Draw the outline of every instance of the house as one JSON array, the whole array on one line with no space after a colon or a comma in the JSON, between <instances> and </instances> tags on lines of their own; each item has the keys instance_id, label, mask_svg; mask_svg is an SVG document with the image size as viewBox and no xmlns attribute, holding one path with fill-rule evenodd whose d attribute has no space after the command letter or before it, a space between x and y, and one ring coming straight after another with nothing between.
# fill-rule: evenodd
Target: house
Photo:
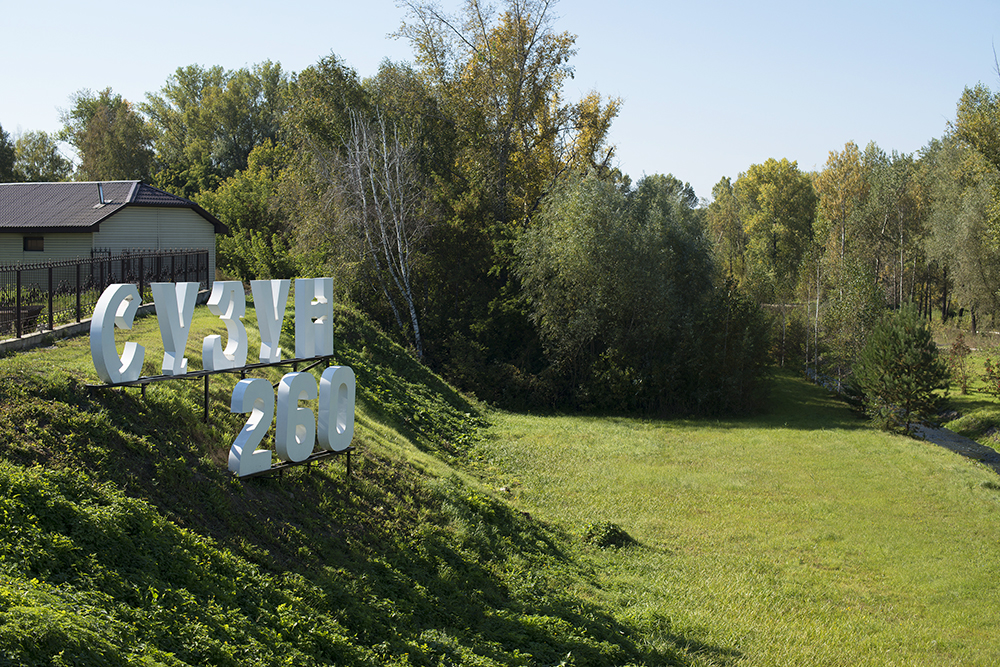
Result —
<instances>
[{"instance_id":1,"label":"house","mask_svg":"<svg viewBox=\"0 0 1000 667\"><path fill-rule=\"evenodd\" d=\"M215 235L228 233L225 225L197 204L138 181L0 183L0 265L29 264L91 257L96 253L119 253L123 251L204 249L209 251L209 280L215 279Z\"/></svg>"}]
</instances>

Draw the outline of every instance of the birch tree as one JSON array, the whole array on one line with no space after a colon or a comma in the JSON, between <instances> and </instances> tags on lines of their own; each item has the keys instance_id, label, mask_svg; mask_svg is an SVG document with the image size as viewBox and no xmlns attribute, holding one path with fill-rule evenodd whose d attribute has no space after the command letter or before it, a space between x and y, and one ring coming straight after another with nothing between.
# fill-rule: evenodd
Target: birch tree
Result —
<instances>
[{"instance_id":1,"label":"birch tree","mask_svg":"<svg viewBox=\"0 0 1000 667\"><path fill-rule=\"evenodd\" d=\"M413 272L421 242L432 224L421 176L416 168L414 152L401 136L398 127L389 123L382 113L377 113L374 121L370 121L357 112L350 112L350 131L344 153L343 174L345 188L350 207L349 216L357 233L362 237L366 255L372 263L382 291L401 330L406 331L405 316L409 319L417 356L423 358L423 344L416 301L413 288Z\"/></svg>"}]
</instances>

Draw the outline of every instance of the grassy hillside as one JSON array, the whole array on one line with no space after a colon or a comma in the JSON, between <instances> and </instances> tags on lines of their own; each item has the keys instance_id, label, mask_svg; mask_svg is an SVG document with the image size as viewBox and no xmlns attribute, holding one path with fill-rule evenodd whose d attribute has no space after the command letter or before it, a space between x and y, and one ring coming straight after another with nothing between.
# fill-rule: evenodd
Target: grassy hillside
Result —
<instances>
[{"instance_id":1,"label":"grassy hillside","mask_svg":"<svg viewBox=\"0 0 1000 667\"><path fill-rule=\"evenodd\" d=\"M147 390L88 392L86 384L96 382L86 337L0 359L0 665L384 665L987 665L1000 663L994 629L1000 624L1000 478L980 466L932 445L873 431L823 390L787 374L776 377L773 410L767 415L732 421L666 421L495 413L456 393L349 309L337 310L337 361L356 370L359 391L354 476L346 480L342 460L291 470L281 477L237 481L225 470L228 449L246 417L228 412L234 378L211 380L211 424L201 423L202 382L179 379ZM155 317L117 335L147 346L145 374L156 374L162 350ZM221 331L217 320L199 308L188 345L190 364L199 367L201 337ZM583 537L615 535L615 523L636 541L622 549L600 549Z\"/></svg>"},{"instance_id":2,"label":"grassy hillside","mask_svg":"<svg viewBox=\"0 0 1000 667\"><path fill-rule=\"evenodd\" d=\"M346 480L342 461L288 471L283 477L237 481L226 471L227 450L246 417L228 413L234 378L211 381L211 425L201 423L202 382L180 380L151 387L144 399L137 390L88 392L86 383L96 382L86 337L0 360L0 664L430 665L620 664L671 664L678 650L646 647L635 630L577 594L596 585L594 569L575 553L572 538L497 501L459 466L485 424L480 407L450 389L350 310L337 311L337 361L356 370L359 391L354 476ZM117 337L146 345L145 374L156 375L162 350L156 320L150 316ZM201 338L220 331L218 320L199 307L187 351L193 369L199 367ZM259 344L250 317L251 350Z\"/></svg>"}]
</instances>

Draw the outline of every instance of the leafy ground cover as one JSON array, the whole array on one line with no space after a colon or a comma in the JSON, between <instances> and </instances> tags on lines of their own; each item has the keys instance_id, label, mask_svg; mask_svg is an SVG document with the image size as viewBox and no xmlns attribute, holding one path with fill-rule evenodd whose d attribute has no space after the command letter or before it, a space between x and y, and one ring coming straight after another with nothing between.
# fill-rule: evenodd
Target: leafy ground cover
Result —
<instances>
[{"instance_id":1,"label":"leafy ground cover","mask_svg":"<svg viewBox=\"0 0 1000 667\"><path fill-rule=\"evenodd\" d=\"M86 385L96 381L85 337L0 360L0 664L396 665L684 664L682 649L646 647L635 629L579 593L595 586L596 573L566 533L519 513L483 488L459 466L485 424L482 407L450 389L351 310L337 310L337 363L351 365L358 377L359 398L354 477L346 479L340 462L288 471L283 477L238 481L226 471L227 450L245 417L227 412L235 377L217 377L211 381L211 423L201 423L202 382L181 380L151 386L143 398L138 390L90 391ZM145 375L157 374L162 349L155 317L138 320L133 331L116 334L146 346ZM218 319L198 308L187 351L192 369L197 369L201 337L220 330Z\"/></svg>"}]
</instances>

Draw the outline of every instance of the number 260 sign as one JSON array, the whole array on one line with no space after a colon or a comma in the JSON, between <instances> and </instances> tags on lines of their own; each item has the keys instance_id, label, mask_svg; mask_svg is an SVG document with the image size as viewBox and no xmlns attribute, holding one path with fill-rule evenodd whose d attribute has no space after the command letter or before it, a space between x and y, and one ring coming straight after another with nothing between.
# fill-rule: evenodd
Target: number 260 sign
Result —
<instances>
[{"instance_id":1,"label":"number 260 sign","mask_svg":"<svg viewBox=\"0 0 1000 667\"><path fill-rule=\"evenodd\" d=\"M326 368L318 382L311 373L295 372L284 375L277 388L277 396L269 380L258 378L239 380L232 393L231 412L250 415L230 449L227 467L239 477L267 471L272 465L272 451L257 448L275 421L275 452L283 462L298 463L309 459L315 446L326 452L347 451L353 438L356 385L354 371L345 365ZM114 336L115 327L130 330L141 299L134 284L111 284L98 301L91 324L91 353L99 376L108 384L138 383L145 353L143 346L128 341L121 356L117 352ZM221 335L207 336L203 342L203 367L208 371L239 370L247 365L248 339L242 320L246 306L243 284L236 281L215 282L207 307L226 324L229 342L223 350ZM162 372L169 377L187 374L185 354L199 283L155 283L151 285L164 348ZM296 280L295 359L315 358L333 354L333 332L332 279L326 278ZM281 348L277 346L290 285L289 280L251 281L261 340L259 359L262 363L281 363ZM298 403L318 399L318 415Z\"/></svg>"}]
</instances>

